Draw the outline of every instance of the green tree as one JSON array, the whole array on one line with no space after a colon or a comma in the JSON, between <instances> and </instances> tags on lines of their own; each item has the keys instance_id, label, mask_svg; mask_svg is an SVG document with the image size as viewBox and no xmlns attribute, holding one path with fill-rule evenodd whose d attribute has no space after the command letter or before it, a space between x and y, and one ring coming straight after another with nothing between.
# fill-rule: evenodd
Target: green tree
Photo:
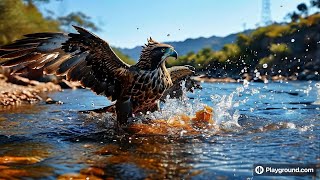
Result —
<instances>
[{"instance_id":1,"label":"green tree","mask_svg":"<svg viewBox=\"0 0 320 180\"><path fill-rule=\"evenodd\" d=\"M72 24L78 25L95 31L99 29L95 24L91 22L89 17L82 13L71 13L64 17L60 17L57 19L52 19L44 17L43 15L36 6L37 3L46 3L51 0L0 0L0 18L0 27L0 45L7 44L17 39L21 38L25 34L40 32L55 32L60 31L67 28L67 26L71 27L71 23ZM114 48L115 53L128 64L134 64L135 62L127 56L123 54L118 50Z\"/></svg>"},{"instance_id":2,"label":"green tree","mask_svg":"<svg viewBox=\"0 0 320 180\"><path fill-rule=\"evenodd\" d=\"M62 29L66 31L70 31L72 27L71 25L75 25L87 28L92 30L93 31L97 31L100 29L89 19L91 19L90 17L81 12L73 12L65 16L58 17L57 21L58 20Z\"/></svg>"},{"instance_id":3,"label":"green tree","mask_svg":"<svg viewBox=\"0 0 320 180\"><path fill-rule=\"evenodd\" d=\"M320 0L311 0L311 6L313 7L320 8Z\"/></svg>"},{"instance_id":4,"label":"green tree","mask_svg":"<svg viewBox=\"0 0 320 180\"><path fill-rule=\"evenodd\" d=\"M286 56L290 54L291 52L290 48L288 47L289 46L283 43L279 43L281 44L271 44L270 49L271 53L281 56Z\"/></svg>"},{"instance_id":5,"label":"green tree","mask_svg":"<svg viewBox=\"0 0 320 180\"><path fill-rule=\"evenodd\" d=\"M0 10L1 8L0 15L0 30L0 45L6 44L21 37L25 34L38 32L55 31L59 31L59 22L55 20L51 20L47 19L39 12L37 8L34 4L30 3L25 4L20 0L0 0Z\"/></svg>"},{"instance_id":6,"label":"green tree","mask_svg":"<svg viewBox=\"0 0 320 180\"><path fill-rule=\"evenodd\" d=\"M300 15L294 11L293 13L289 14L290 18L292 22L296 22L300 19Z\"/></svg>"},{"instance_id":7,"label":"green tree","mask_svg":"<svg viewBox=\"0 0 320 180\"><path fill-rule=\"evenodd\" d=\"M308 14L308 8L306 4L304 3L302 3L298 5L297 8L301 13L302 15L303 13L306 17Z\"/></svg>"}]
</instances>

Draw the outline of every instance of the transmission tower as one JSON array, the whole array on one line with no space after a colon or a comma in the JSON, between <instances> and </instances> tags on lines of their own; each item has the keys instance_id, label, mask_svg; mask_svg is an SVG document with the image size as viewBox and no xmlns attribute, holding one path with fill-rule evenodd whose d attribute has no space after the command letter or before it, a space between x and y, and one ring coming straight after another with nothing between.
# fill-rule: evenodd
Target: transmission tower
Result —
<instances>
[{"instance_id":1,"label":"transmission tower","mask_svg":"<svg viewBox=\"0 0 320 180\"><path fill-rule=\"evenodd\" d=\"M271 16L270 0L262 0L262 5L261 18L261 22L262 26L270 25L272 23Z\"/></svg>"}]
</instances>

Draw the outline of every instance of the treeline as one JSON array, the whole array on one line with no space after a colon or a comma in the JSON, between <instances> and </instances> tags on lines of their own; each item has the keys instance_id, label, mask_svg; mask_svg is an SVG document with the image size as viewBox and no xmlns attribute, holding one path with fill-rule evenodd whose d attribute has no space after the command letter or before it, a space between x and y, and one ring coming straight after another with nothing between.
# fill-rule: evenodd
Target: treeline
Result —
<instances>
[{"instance_id":1,"label":"treeline","mask_svg":"<svg viewBox=\"0 0 320 180\"><path fill-rule=\"evenodd\" d=\"M90 17L86 15L81 12L72 12L65 16L59 16L55 15L53 11L48 11L44 14L39 10L37 6L50 2L50 0L0 0L0 46L13 42L13 41L23 37L24 33L25 34L40 32L57 32L62 31L66 32L71 30L71 25L77 25L88 29L92 31L99 31L100 29L91 21ZM125 61L130 64L134 64L134 61L116 49L116 53Z\"/></svg>"},{"instance_id":2,"label":"treeline","mask_svg":"<svg viewBox=\"0 0 320 180\"><path fill-rule=\"evenodd\" d=\"M248 35L243 34L239 34L235 43L227 44L219 51L215 51L210 48L205 48L196 53L192 52L180 57L177 61L169 61L168 66L188 64L194 66L198 71L203 72L212 77L231 77L239 80L244 75L248 75L254 78L260 78L263 76L268 78L277 76L287 77L290 79L319 79L320 59L320 13L316 13L308 15L309 11L320 9L320 0L312 0L309 7L304 3L297 5L298 12L291 13L287 16L291 19L291 23L276 24L272 24L268 26L258 28Z\"/></svg>"}]
</instances>

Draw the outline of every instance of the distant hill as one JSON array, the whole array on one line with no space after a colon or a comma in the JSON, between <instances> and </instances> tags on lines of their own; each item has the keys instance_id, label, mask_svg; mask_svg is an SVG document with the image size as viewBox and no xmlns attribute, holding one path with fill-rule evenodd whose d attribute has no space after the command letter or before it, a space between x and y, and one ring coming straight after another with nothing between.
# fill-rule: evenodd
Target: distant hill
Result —
<instances>
[{"instance_id":1,"label":"distant hill","mask_svg":"<svg viewBox=\"0 0 320 180\"><path fill-rule=\"evenodd\" d=\"M308 16L304 16L287 23L274 23L267 26L260 27L252 31L249 35L239 34L234 43L225 44L221 50L215 51L209 48L202 49L196 53L193 53L182 56L176 60L172 60L167 62L168 67L173 66L186 65L190 65L196 68L199 73L204 73L209 77L219 78L224 77L230 77L236 79L256 80L262 82L267 82L264 80L320 80L320 32L320 11Z\"/></svg>"},{"instance_id":2,"label":"distant hill","mask_svg":"<svg viewBox=\"0 0 320 180\"><path fill-rule=\"evenodd\" d=\"M196 38L193 39L189 38L183 41L163 42L174 46L179 55L185 55L190 52L197 52L205 47L209 47L213 49L214 50L220 50L225 44L232 43L236 40L237 36L239 33L234 33L236 34L231 34L227 36L223 37L213 36L206 38L202 37ZM142 48L141 46L137 46L133 48L118 48L123 54L128 55L128 56L136 61L139 59L140 53ZM247 30L245 31L240 33L248 34L253 31L251 30Z\"/></svg>"}]
</instances>

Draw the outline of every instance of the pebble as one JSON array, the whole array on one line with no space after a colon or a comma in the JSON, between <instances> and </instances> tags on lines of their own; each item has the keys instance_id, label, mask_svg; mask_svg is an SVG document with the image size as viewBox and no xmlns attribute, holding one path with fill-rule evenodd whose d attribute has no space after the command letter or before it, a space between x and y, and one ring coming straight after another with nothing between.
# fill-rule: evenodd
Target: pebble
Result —
<instances>
[{"instance_id":1,"label":"pebble","mask_svg":"<svg viewBox=\"0 0 320 180\"><path fill-rule=\"evenodd\" d=\"M6 82L6 80L4 79L0 79L0 106L11 106L18 105L24 103L35 103L42 100L41 96L39 96L43 93L45 93L53 91L60 91L61 87L60 86L50 82L46 83L39 82L35 83L35 82L32 83L36 85L30 86L26 86L18 85ZM57 104L61 104L63 103L59 101L57 102L53 102Z\"/></svg>"}]
</instances>

